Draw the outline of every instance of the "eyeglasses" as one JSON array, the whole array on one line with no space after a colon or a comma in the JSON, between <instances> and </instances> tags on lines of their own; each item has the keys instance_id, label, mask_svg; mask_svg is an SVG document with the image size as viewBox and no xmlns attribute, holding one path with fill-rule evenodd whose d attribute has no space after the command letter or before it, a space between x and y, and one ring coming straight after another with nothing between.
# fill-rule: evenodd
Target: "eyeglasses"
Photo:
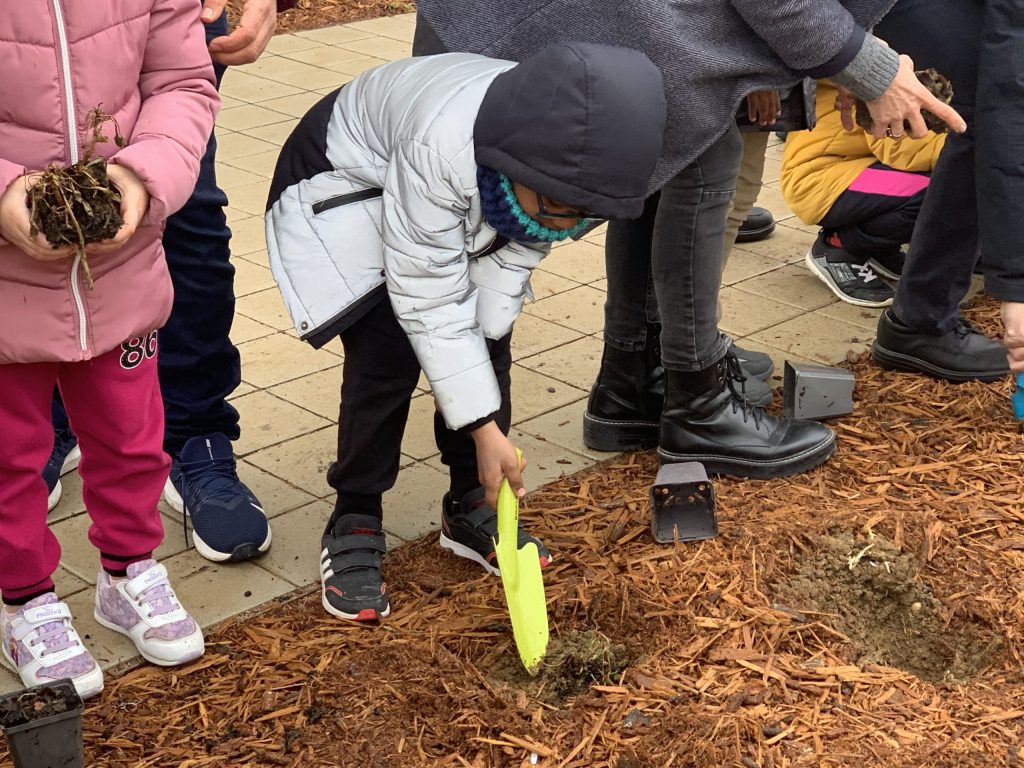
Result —
<instances>
[{"instance_id":1,"label":"eyeglasses","mask_svg":"<svg viewBox=\"0 0 1024 768\"><path fill-rule=\"evenodd\" d=\"M545 197L537 192L534 192L536 198L538 211L534 218L581 220L601 219L601 217L582 211L572 209L556 211L551 211L545 204ZM548 200L548 205L561 205Z\"/></svg>"}]
</instances>

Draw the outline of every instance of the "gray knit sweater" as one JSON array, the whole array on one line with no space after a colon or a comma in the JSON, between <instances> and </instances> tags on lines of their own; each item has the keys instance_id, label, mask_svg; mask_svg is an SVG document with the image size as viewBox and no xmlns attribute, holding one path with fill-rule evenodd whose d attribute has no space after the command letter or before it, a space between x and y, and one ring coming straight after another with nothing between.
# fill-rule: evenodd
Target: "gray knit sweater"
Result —
<instances>
[{"instance_id":1,"label":"gray knit sweater","mask_svg":"<svg viewBox=\"0 0 1024 768\"><path fill-rule=\"evenodd\" d=\"M636 48L646 53L663 71L668 105L668 124L662 157L651 183L655 190L696 158L727 131L743 98L752 91L793 86L803 77L830 77L866 100L877 99L892 81L898 68L898 56L865 32L887 12L894 0L618 0L418 0L418 8L447 49L517 60L557 41L582 40Z\"/></svg>"}]
</instances>

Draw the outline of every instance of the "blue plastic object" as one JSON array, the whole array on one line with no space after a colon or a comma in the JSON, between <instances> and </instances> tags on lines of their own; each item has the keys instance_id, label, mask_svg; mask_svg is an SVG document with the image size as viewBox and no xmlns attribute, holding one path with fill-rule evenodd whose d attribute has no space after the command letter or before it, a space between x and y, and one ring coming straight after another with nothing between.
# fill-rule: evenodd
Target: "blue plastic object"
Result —
<instances>
[{"instance_id":1,"label":"blue plastic object","mask_svg":"<svg viewBox=\"0 0 1024 768\"><path fill-rule=\"evenodd\" d=\"M1024 420L1024 374L1019 373L1014 376L1015 385L1012 397L1013 409L1015 418L1019 420Z\"/></svg>"}]
</instances>

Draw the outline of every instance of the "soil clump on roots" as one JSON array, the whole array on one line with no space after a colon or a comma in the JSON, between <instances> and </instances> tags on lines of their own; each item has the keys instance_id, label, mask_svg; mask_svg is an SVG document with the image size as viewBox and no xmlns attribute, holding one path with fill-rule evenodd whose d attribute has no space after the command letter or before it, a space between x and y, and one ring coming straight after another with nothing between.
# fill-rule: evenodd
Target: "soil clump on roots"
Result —
<instances>
[{"instance_id":1,"label":"soil clump on roots","mask_svg":"<svg viewBox=\"0 0 1024 768\"><path fill-rule=\"evenodd\" d=\"M114 123L115 131L114 141L119 146L125 146L125 141L117 128L115 119L98 107L88 112L90 134L82 150L81 160L68 167L62 167L52 164L43 171L28 193L32 237L42 232L49 243L56 248L68 245L76 247L81 255L87 283L92 288L93 280L85 252L85 245L113 238L123 223L120 210L121 196L108 177L106 159L95 156L95 145L108 141L103 131L104 123Z\"/></svg>"}]
</instances>

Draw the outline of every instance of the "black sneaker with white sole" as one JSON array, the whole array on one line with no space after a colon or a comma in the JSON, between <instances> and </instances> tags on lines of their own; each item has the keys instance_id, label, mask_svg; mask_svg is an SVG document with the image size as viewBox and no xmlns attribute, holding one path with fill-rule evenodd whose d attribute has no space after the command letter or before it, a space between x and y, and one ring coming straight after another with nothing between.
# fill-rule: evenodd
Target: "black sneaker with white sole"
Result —
<instances>
[{"instance_id":1,"label":"black sneaker with white sole","mask_svg":"<svg viewBox=\"0 0 1024 768\"><path fill-rule=\"evenodd\" d=\"M859 306L872 307L885 307L891 305L894 297L894 289L881 279L867 263L845 250L828 244L823 233L821 232L804 259L808 268L824 282L834 294L844 302Z\"/></svg>"},{"instance_id":2,"label":"black sneaker with white sole","mask_svg":"<svg viewBox=\"0 0 1024 768\"><path fill-rule=\"evenodd\" d=\"M346 514L338 518L329 532L322 537L321 564L322 604L327 612L340 618L356 621L374 621L390 615L390 604L386 586L382 574L382 561L386 551L385 537L379 519L370 515Z\"/></svg>"},{"instance_id":3,"label":"black sneaker with white sole","mask_svg":"<svg viewBox=\"0 0 1024 768\"><path fill-rule=\"evenodd\" d=\"M884 278L895 281L899 279L902 273L905 263L908 254L902 249L896 249L891 252L876 254L869 258L867 263L873 270Z\"/></svg>"},{"instance_id":4,"label":"black sneaker with white sole","mask_svg":"<svg viewBox=\"0 0 1024 768\"><path fill-rule=\"evenodd\" d=\"M500 574L493 542L497 537L497 511L485 503L483 488L477 488L463 496L460 502L453 502L449 494L444 494L440 545L454 554L471 560L481 565L489 572L496 575ZM538 550L541 567L547 567L552 561L551 553L541 541L525 532L520 522L517 547L521 548L528 542L535 543Z\"/></svg>"}]
</instances>

